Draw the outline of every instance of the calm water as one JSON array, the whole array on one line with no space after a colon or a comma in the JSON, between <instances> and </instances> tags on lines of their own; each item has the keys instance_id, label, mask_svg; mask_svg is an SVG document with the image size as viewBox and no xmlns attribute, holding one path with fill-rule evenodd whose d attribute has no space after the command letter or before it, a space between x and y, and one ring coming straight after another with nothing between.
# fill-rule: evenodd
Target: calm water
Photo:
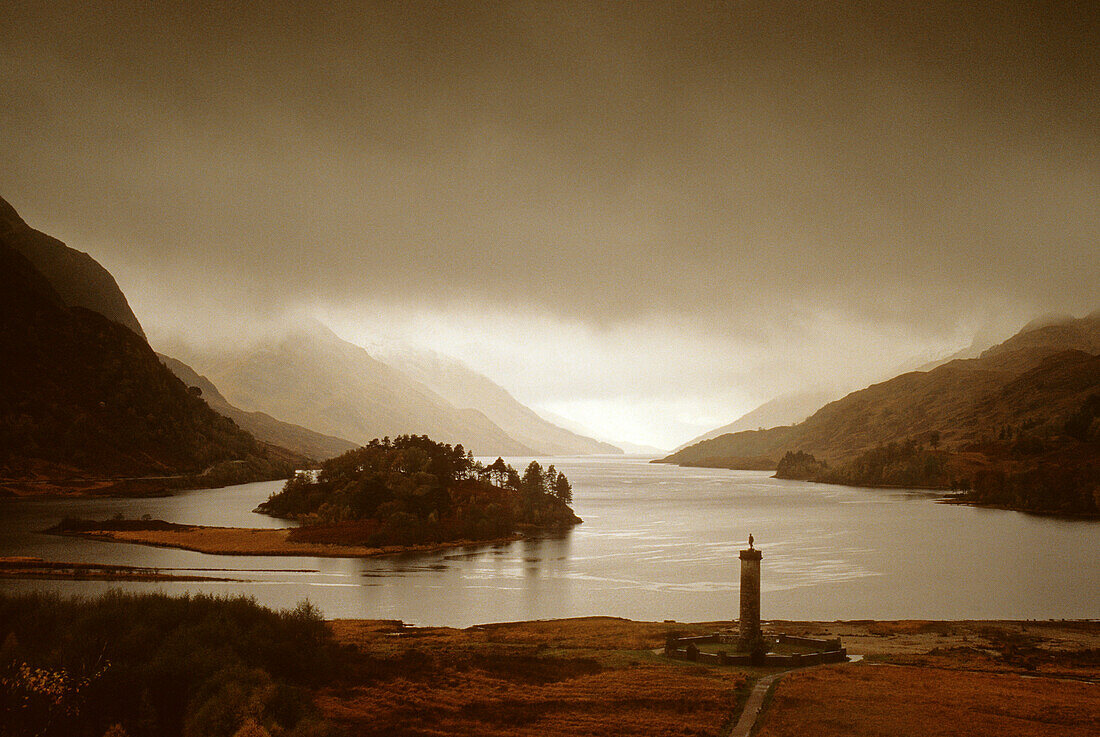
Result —
<instances>
[{"instance_id":1,"label":"calm water","mask_svg":"<svg viewBox=\"0 0 1100 737\"><path fill-rule=\"evenodd\" d=\"M196 570L215 569L241 581L221 583L128 583L126 589L247 593L268 606L288 607L307 597L331 617L398 618L410 623L465 626L473 623L604 614L649 620L696 621L737 618L738 552L751 531L763 553L763 617L793 619L910 618L1100 618L1100 523L1042 518L1012 512L936 504L934 495L917 491L873 490L774 480L767 473L681 468L622 458L557 458L552 460L574 483L576 512L586 521L565 536L422 555L357 560L278 557L213 556L184 551L54 537L38 533L67 514L103 518L120 511L178 522L229 526L278 527L286 523L249 512L281 483L250 484L153 500L0 501L0 554ZM69 593L95 593L124 584L94 581L0 581L1 590L49 589ZM527 459L510 460L521 469Z\"/></svg>"}]
</instances>

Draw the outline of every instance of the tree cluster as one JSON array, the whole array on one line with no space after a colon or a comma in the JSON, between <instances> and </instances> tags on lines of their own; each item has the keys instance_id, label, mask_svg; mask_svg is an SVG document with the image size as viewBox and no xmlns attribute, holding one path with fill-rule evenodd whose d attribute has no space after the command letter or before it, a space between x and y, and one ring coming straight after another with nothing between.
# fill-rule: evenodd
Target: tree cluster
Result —
<instances>
[{"instance_id":1,"label":"tree cluster","mask_svg":"<svg viewBox=\"0 0 1100 737\"><path fill-rule=\"evenodd\" d=\"M393 439L383 438L324 462L318 474L299 474L257 509L266 514L303 521L307 525L292 533L293 540L368 545L409 545L467 539L478 540L506 537L525 527L549 528L569 526L579 521L571 511L572 489L565 475L532 461L522 475L500 458L486 466L461 447L436 442L425 436L405 435Z\"/></svg>"},{"instance_id":2,"label":"tree cluster","mask_svg":"<svg viewBox=\"0 0 1100 737\"><path fill-rule=\"evenodd\" d=\"M1002 429L1001 439L985 441L965 448L965 455L930 448L913 439L880 445L845 463L831 466L804 452L788 452L778 465L776 477L855 486L896 487L967 490L966 499L977 503L1033 512L1094 516L1100 514L1100 456L1091 435L1085 435L1085 441L1075 442L1053 435L1039 435L1035 429L1021 427ZM1100 401L1090 398L1066 420L1067 434L1092 432L1097 423L1092 413ZM928 437L928 445L938 445L938 438Z\"/></svg>"},{"instance_id":3,"label":"tree cluster","mask_svg":"<svg viewBox=\"0 0 1100 737\"><path fill-rule=\"evenodd\" d=\"M1006 507L1024 511L1073 515L1100 516L1100 460L1097 456L1094 444L1079 444L1047 451L1033 457L1017 458L994 464L975 473L968 498L979 503Z\"/></svg>"},{"instance_id":4,"label":"tree cluster","mask_svg":"<svg viewBox=\"0 0 1100 737\"><path fill-rule=\"evenodd\" d=\"M65 599L47 594L0 597L0 735L63 735L67 737L101 737L105 734L139 736L230 737L251 721L273 734L304 737L331 734L310 702L309 689L328 683L341 666L341 655L318 611L306 603L291 611L271 611L244 597L224 598L201 596L170 597L159 594L125 594L115 591L95 599Z\"/></svg>"},{"instance_id":5,"label":"tree cluster","mask_svg":"<svg viewBox=\"0 0 1100 737\"><path fill-rule=\"evenodd\" d=\"M926 447L921 443L911 438L903 442L891 442L868 450L849 462L832 466L805 452L788 452L777 467L776 477L857 486L886 487L949 488L957 484L950 476L947 453ZM939 433L929 435L927 441L933 448L940 443Z\"/></svg>"},{"instance_id":6,"label":"tree cluster","mask_svg":"<svg viewBox=\"0 0 1100 737\"><path fill-rule=\"evenodd\" d=\"M1083 402L1081 406L1068 417L1064 424L1064 429L1067 435L1082 443L1095 442L1100 442L1100 394L1092 394Z\"/></svg>"},{"instance_id":7,"label":"tree cluster","mask_svg":"<svg viewBox=\"0 0 1100 737\"><path fill-rule=\"evenodd\" d=\"M803 451L787 451L776 466L776 478L799 480L813 480L824 470L828 468L828 464L823 461L819 461L816 457Z\"/></svg>"},{"instance_id":8,"label":"tree cluster","mask_svg":"<svg viewBox=\"0 0 1100 737\"><path fill-rule=\"evenodd\" d=\"M958 483L951 478L946 452L931 449L911 438L904 441L887 443L868 450L849 463L830 469L822 474L820 480L827 482L861 486L909 487L920 488L950 488ZM939 437L935 436L934 443L939 445Z\"/></svg>"}]
</instances>

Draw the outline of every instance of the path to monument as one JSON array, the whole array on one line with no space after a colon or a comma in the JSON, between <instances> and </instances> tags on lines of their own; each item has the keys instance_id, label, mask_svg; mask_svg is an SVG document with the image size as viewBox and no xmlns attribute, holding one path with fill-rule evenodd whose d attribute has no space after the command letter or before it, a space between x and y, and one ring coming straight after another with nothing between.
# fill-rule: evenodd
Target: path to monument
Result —
<instances>
[{"instance_id":1,"label":"path to monument","mask_svg":"<svg viewBox=\"0 0 1100 737\"><path fill-rule=\"evenodd\" d=\"M834 666L838 664L826 664L807 668L800 668L783 671L766 676L757 681L745 704L744 708L738 721L726 737L749 737L751 731L760 715L764 700L769 687L778 679L791 672L808 670L816 668ZM862 655L851 656L847 663L839 665L847 665L858 662L864 659Z\"/></svg>"},{"instance_id":2,"label":"path to monument","mask_svg":"<svg viewBox=\"0 0 1100 737\"><path fill-rule=\"evenodd\" d=\"M766 676L757 681L745 704L744 708L738 721L729 734L729 737L748 737L761 709L766 693L774 681L789 671L784 671Z\"/></svg>"}]
</instances>

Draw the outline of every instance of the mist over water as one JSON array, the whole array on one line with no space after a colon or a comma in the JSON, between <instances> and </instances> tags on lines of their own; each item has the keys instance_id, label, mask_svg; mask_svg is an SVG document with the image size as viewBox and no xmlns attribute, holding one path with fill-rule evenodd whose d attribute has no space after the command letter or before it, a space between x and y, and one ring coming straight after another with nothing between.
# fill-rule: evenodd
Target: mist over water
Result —
<instances>
[{"instance_id":1,"label":"mist over water","mask_svg":"<svg viewBox=\"0 0 1100 737\"><path fill-rule=\"evenodd\" d=\"M114 588L247 594L270 606L288 607L307 597L329 617L398 618L410 623L462 626L485 622L609 614L643 620L725 621L736 617L739 574L737 553L752 532L762 552L762 614L765 619L1028 618L1096 618L1100 612L1091 577L1100 565L1100 524L936 503L936 494L918 491L862 489L777 480L762 472L678 468L630 458L543 458L568 475L574 486L576 511L586 522L561 536L427 554L365 559L229 556L38 535L64 515L105 518L120 510L130 517L146 514L173 522L277 528L287 524L249 511L280 486L280 482L252 484L149 500L57 500L0 502L0 555L34 555L55 560L81 560L172 569L221 569L206 573L242 581L131 583L91 581L4 581L5 591L41 589L90 594ZM521 468L529 459L513 458L508 461Z\"/></svg>"}]
</instances>

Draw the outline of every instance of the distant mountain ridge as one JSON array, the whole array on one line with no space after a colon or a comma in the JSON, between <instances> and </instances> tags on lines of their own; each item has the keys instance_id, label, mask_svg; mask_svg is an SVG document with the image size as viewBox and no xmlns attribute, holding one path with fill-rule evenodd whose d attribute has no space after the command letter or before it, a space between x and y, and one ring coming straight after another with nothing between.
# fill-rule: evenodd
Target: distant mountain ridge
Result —
<instances>
[{"instance_id":1,"label":"distant mountain ridge","mask_svg":"<svg viewBox=\"0 0 1100 737\"><path fill-rule=\"evenodd\" d=\"M60 241L28 226L8 202L0 198L0 239L22 254L49 282L52 287L68 306L85 308L96 312L113 321L125 326L144 339L145 333L113 276L88 254L69 247Z\"/></svg>"},{"instance_id":2,"label":"distant mountain ridge","mask_svg":"<svg viewBox=\"0 0 1100 737\"><path fill-rule=\"evenodd\" d=\"M337 437L325 435L306 428L276 419L265 413L245 411L229 403L212 382L181 361L162 354L157 354L161 361L184 383L200 389L202 397L213 410L229 418L259 439L281 446L315 460L323 461L357 447L355 443Z\"/></svg>"},{"instance_id":3,"label":"distant mountain ridge","mask_svg":"<svg viewBox=\"0 0 1100 737\"><path fill-rule=\"evenodd\" d=\"M479 455L536 455L535 450L516 440L476 409L458 409L432 390L371 356L366 350L341 339L321 323L313 323L258 346L209 353L179 343L167 350L210 378L229 402L244 410L264 412L287 421L357 443L366 443L375 438L420 433L442 442L461 445Z\"/></svg>"},{"instance_id":4,"label":"distant mountain ridge","mask_svg":"<svg viewBox=\"0 0 1100 737\"><path fill-rule=\"evenodd\" d=\"M7 480L47 480L159 475L247 480L286 477L302 459L286 450L262 443L213 410L164 367L141 335L93 310L69 304L13 243L23 245L28 234L8 204L3 202L4 226L0 231L0 387L0 477Z\"/></svg>"},{"instance_id":5,"label":"distant mountain ridge","mask_svg":"<svg viewBox=\"0 0 1100 737\"><path fill-rule=\"evenodd\" d=\"M1076 364L1075 353L1100 354L1100 316L1094 315L1024 331L985 351L976 359L957 359L925 372L913 371L870 386L824 406L796 426L769 428L757 433L738 432L703 441L668 456L664 461L676 463L780 454L789 450L809 452L828 460L844 460L878 444L938 430L944 442L971 440L983 429L981 420L973 408L1014 379L1040 366L1045 361L1061 355L1063 360ZM1052 412L1081 398L1075 394L1067 397L1045 392L1043 398ZM1012 413L1015 421L1024 421L1025 409ZM1039 407L1031 407L1031 413L1040 413Z\"/></svg>"},{"instance_id":6,"label":"distant mountain ridge","mask_svg":"<svg viewBox=\"0 0 1100 737\"><path fill-rule=\"evenodd\" d=\"M795 424L804 420L824 404L836 398L839 392L824 388L814 388L785 394L768 401L729 424L707 432L679 446L674 452L713 438L732 433Z\"/></svg>"},{"instance_id":7,"label":"distant mountain ridge","mask_svg":"<svg viewBox=\"0 0 1100 737\"><path fill-rule=\"evenodd\" d=\"M515 399L506 389L457 360L438 353L405 347L401 348L377 349L372 352L378 359L427 386L456 407L479 410L513 438L541 454L556 455L620 454L622 450L614 445L596 440L555 425Z\"/></svg>"},{"instance_id":8,"label":"distant mountain ridge","mask_svg":"<svg viewBox=\"0 0 1100 737\"><path fill-rule=\"evenodd\" d=\"M928 371L913 371L873 385L827 404L798 425L727 434L687 447L661 460L672 463L738 468L758 466L765 458L782 473L797 473L802 477L874 484L874 478L904 477L908 484L968 483L985 500L1022 508L1050 508L1086 512L1100 508L1100 493L1095 503L1088 499L1090 479L1100 480L1100 312L1086 317L1031 326L971 359L957 359ZM1074 498L1051 502L1060 489L1073 489ZM902 475L898 468L924 462L924 472L914 467ZM783 469L786 454L797 454Z\"/></svg>"}]
</instances>

